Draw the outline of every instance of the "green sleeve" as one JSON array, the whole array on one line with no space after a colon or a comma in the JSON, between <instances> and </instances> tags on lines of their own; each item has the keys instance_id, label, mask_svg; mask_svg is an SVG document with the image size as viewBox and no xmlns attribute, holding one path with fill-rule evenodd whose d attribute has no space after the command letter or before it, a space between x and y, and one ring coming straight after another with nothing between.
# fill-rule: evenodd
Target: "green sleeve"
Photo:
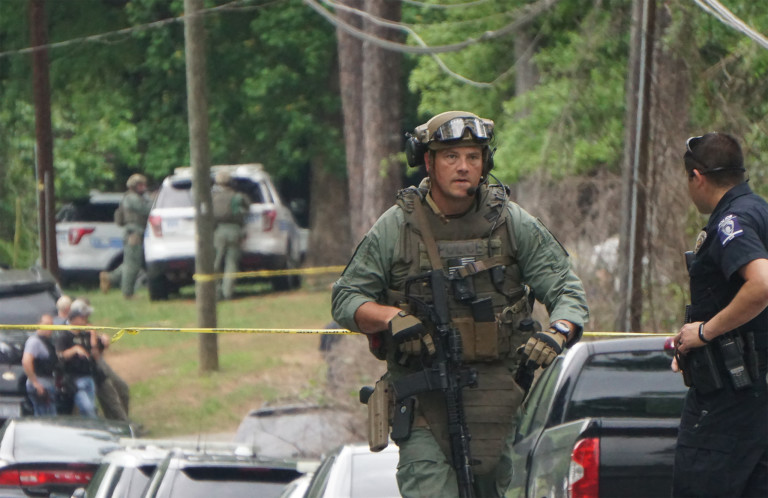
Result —
<instances>
[{"instance_id":1,"label":"green sleeve","mask_svg":"<svg viewBox=\"0 0 768 498\"><path fill-rule=\"evenodd\" d=\"M545 305L551 321L562 319L567 320L582 328L588 322L589 314L585 292L581 281L572 270L569 255L560 243L541 221L532 216L515 203L509 203L509 211L518 252L518 260L523 280L534 291L536 299Z\"/></svg>"},{"instance_id":2,"label":"green sleeve","mask_svg":"<svg viewBox=\"0 0 768 498\"><path fill-rule=\"evenodd\" d=\"M404 220L402 210L395 206L384 213L365 236L356 249L350 261L339 279L335 282L332 292L332 315L335 321L343 327L355 331L359 331L353 317L360 305L372 301L384 305L387 290L390 286L392 265L396 257L395 253L400 236L400 228Z\"/></svg>"}]
</instances>

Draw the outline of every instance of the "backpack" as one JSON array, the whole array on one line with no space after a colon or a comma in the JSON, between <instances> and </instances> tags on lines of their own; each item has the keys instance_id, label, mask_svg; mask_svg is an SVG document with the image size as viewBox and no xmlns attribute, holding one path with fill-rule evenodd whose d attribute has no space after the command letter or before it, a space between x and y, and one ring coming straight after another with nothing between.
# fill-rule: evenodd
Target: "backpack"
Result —
<instances>
[{"instance_id":1,"label":"backpack","mask_svg":"<svg viewBox=\"0 0 768 498\"><path fill-rule=\"evenodd\" d=\"M123 207L122 199L114 214L114 220L115 224L122 227L126 224L125 213Z\"/></svg>"}]
</instances>

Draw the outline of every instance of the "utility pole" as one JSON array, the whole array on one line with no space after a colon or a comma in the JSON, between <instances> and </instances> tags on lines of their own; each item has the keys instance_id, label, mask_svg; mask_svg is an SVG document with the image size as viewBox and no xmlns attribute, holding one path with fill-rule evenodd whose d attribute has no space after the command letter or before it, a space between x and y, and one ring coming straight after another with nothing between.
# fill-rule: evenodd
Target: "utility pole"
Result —
<instances>
[{"instance_id":1,"label":"utility pole","mask_svg":"<svg viewBox=\"0 0 768 498\"><path fill-rule=\"evenodd\" d=\"M47 269L58 278L58 268L55 226L55 200L53 158L53 147L50 102L49 68L47 47L47 24L43 0L29 0L30 29L30 43L32 47L40 47L32 52L33 88L35 111L36 152L36 182L38 202L38 225L40 244L40 258L42 267Z\"/></svg>"},{"instance_id":2,"label":"utility pole","mask_svg":"<svg viewBox=\"0 0 768 498\"><path fill-rule=\"evenodd\" d=\"M211 275L213 271L214 253L212 239L214 225L212 209L208 123L208 110L206 76L205 37L205 30L202 17L200 13L203 7L203 0L184 0L185 22L185 47L188 114L190 149L190 160L193 173L193 186L195 202L196 235L196 248L195 271L197 275ZM202 328L213 328L217 327L216 304L216 281L207 279L199 279L195 282L198 325ZM207 372L219 370L217 334L204 333L199 335L199 350L200 372Z\"/></svg>"},{"instance_id":3,"label":"utility pole","mask_svg":"<svg viewBox=\"0 0 768 498\"><path fill-rule=\"evenodd\" d=\"M627 88L627 112L622 199L622 231L620 235L620 296L622 300L617 318L616 329L620 331L640 331L642 324L643 294L642 290L643 266L646 245L647 193L645 189L647 182L649 139L649 117L653 62L652 58L654 41L656 0L633 0L633 10L632 37L629 62L629 80Z\"/></svg>"}]
</instances>

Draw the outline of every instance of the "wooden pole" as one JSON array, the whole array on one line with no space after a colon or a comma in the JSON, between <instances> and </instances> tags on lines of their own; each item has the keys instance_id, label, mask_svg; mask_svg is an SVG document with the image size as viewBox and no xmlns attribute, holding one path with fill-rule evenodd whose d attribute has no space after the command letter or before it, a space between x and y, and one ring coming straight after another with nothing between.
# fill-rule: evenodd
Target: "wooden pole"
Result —
<instances>
[{"instance_id":1,"label":"wooden pole","mask_svg":"<svg viewBox=\"0 0 768 498\"><path fill-rule=\"evenodd\" d=\"M42 267L48 269L54 276L58 276L58 269L55 224L55 203L53 155L48 53L45 47L47 43L47 23L45 15L44 0L30 0L29 5L30 27L30 38L31 46L40 48L32 52L33 90L35 109L36 155L36 179L38 202L38 226L40 242L40 258Z\"/></svg>"},{"instance_id":2,"label":"wooden pole","mask_svg":"<svg viewBox=\"0 0 768 498\"><path fill-rule=\"evenodd\" d=\"M213 273L214 252L212 240L213 224L208 126L208 110L206 76L205 37L205 30L202 17L199 13L203 7L203 0L184 0L185 18L185 47L188 114L190 149L190 160L193 173L193 185L195 201L195 215L197 232L195 272L199 275L209 275ZM198 324L202 328L213 328L217 327L216 304L216 282L211 280L197 280L195 284ZM216 334L199 334L199 350L200 372L208 372L218 370L218 343Z\"/></svg>"}]
</instances>

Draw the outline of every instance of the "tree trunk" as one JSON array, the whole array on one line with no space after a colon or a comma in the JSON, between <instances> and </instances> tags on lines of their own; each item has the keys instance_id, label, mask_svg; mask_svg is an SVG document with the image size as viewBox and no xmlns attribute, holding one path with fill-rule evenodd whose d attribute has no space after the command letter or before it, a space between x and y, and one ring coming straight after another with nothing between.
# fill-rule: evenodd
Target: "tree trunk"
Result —
<instances>
[{"instance_id":1,"label":"tree trunk","mask_svg":"<svg viewBox=\"0 0 768 498\"><path fill-rule=\"evenodd\" d=\"M344 238L352 243L344 252L344 256L350 256L354 245L358 243L361 237L355 227L363 227L363 124L362 117L363 45L361 40L337 28L337 40L339 63L339 80L342 102L344 137L345 141L348 194L349 223L344 229L349 235ZM354 26L361 27L360 17L340 9L336 12L340 19ZM340 0L339 3L359 10L362 5L362 0Z\"/></svg>"},{"instance_id":2,"label":"tree trunk","mask_svg":"<svg viewBox=\"0 0 768 498\"><path fill-rule=\"evenodd\" d=\"M674 27L678 34L678 39L655 44L653 85L651 103L651 142L653 146L649 163L648 188L649 199L647 244L648 268L645 278L645 284L651 291L645 293L645 306L649 311L647 330L664 330L679 326L679 321L675 322L674 317L655 313L655 310L670 310L662 304L677 301L677 320L682 319L686 300L680 297L688 293L675 292L681 288L687 289L687 274L683 256L684 250L693 248L693 242L686 230L687 214L691 202L688 193L682 158L685 140L688 136L689 94L692 83L690 73L680 69L687 67L685 50L691 50L688 42L691 38L689 18L685 18L683 25ZM657 40L670 39L668 32L672 23L667 9L659 9L657 16ZM680 284L675 289L670 283Z\"/></svg>"},{"instance_id":3,"label":"tree trunk","mask_svg":"<svg viewBox=\"0 0 768 498\"><path fill-rule=\"evenodd\" d=\"M317 157L312 164L311 170L310 201L313 208L310 212L310 218L309 222L312 229L310 233L308 257L307 263L309 267L334 265L345 265L349 258L350 238L350 217L349 198L346 194L347 188L347 180L331 171L323 163L323 159Z\"/></svg>"},{"instance_id":4,"label":"tree trunk","mask_svg":"<svg viewBox=\"0 0 768 498\"><path fill-rule=\"evenodd\" d=\"M386 50L366 41L363 45L363 115L362 119L364 136L362 224L352 227L354 240L360 240L381 214L393 203L395 194L402 185L402 166L396 157L402 148L401 111L400 107L401 95L401 53ZM367 12L376 17L396 21L400 21L401 3L376 0L366 0L365 5ZM395 41L401 38L396 31L376 25L369 21L365 21L365 31L373 36Z\"/></svg>"}]
</instances>

